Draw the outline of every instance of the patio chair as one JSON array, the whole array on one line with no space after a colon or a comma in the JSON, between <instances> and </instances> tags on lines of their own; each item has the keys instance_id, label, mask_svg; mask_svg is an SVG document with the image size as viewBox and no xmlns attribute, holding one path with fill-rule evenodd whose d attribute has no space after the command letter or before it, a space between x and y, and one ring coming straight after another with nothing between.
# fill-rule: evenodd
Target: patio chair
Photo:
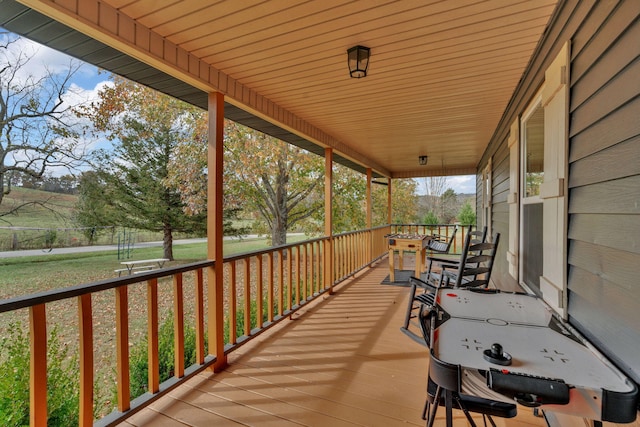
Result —
<instances>
[{"instance_id":1,"label":"patio chair","mask_svg":"<svg viewBox=\"0 0 640 427\"><path fill-rule=\"evenodd\" d=\"M435 256L427 256L427 265L426 280L436 285L440 280L440 276L437 270L441 270L442 265L458 265L458 264L462 256L455 258L442 256L446 254L439 254ZM487 231L486 225L482 230L474 230L470 229L465 237L465 240L463 244L463 251L466 246L484 242L486 241ZM434 269L434 265L440 267L439 269Z\"/></svg>"},{"instance_id":2,"label":"patio chair","mask_svg":"<svg viewBox=\"0 0 640 427\"><path fill-rule=\"evenodd\" d=\"M445 406L448 400L452 408L462 410L471 426L478 427L470 414L475 413L482 414L485 425L488 420L493 427L497 426L491 417L512 418L517 415L517 405L459 393L460 374L460 367L443 363L431 356L427 382L427 395L421 419L427 420L427 427L432 427L435 420L438 406ZM431 318L433 311L426 307L419 314L419 322L425 343L429 348L431 336ZM447 425L451 425L451 420L447 420Z\"/></svg>"},{"instance_id":3,"label":"patio chair","mask_svg":"<svg viewBox=\"0 0 640 427\"><path fill-rule=\"evenodd\" d=\"M438 287L446 286L450 286L454 288L467 287L481 287L488 288L500 238L500 233L495 233L490 241L475 243L469 241L464 245L459 264L442 264L442 270Z\"/></svg>"},{"instance_id":4,"label":"patio chair","mask_svg":"<svg viewBox=\"0 0 640 427\"><path fill-rule=\"evenodd\" d=\"M439 234L433 234L432 238L429 242L427 247L427 251L432 254L434 253L441 254L448 254L449 252L458 230L458 225L455 225L453 231L451 235L448 239L444 236Z\"/></svg>"},{"instance_id":5,"label":"patio chair","mask_svg":"<svg viewBox=\"0 0 640 427\"><path fill-rule=\"evenodd\" d=\"M427 258L428 266L426 276L426 281L415 277L410 278L411 289L410 290L408 306L404 324L401 328L402 331L417 342L421 342L421 338L416 334L408 330L412 319L417 318L417 312L422 304L433 305L433 290L440 285L441 277L440 273L436 273L434 269L434 264L440 266L440 271L445 265L451 268L458 266L462 257L454 258L449 258L429 256ZM485 241L488 229L484 226L483 230L469 230L465 238L465 242L463 248L463 252L472 244L478 244ZM450 242L448 249L452 246Z\"/></svg>"}]
</instances>

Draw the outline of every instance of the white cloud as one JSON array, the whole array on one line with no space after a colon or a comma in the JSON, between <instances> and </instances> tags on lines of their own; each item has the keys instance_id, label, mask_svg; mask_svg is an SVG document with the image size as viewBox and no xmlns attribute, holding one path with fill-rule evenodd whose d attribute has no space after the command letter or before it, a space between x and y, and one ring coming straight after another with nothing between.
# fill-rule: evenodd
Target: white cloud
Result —
<instances>
[{"instance_id":1,"label":"white cloud","mask_svg":"<svg viewBox=\"0 0 640 427\"><path fill-rule=\"evenodd\" d=\"M447 176L445 184L444 183L442 192L449 188L453 189L456 194L475 194L476 190L475 175L466 175L464 176ZM417 190L418 194L426 194L426 188L424 183L425 178L417 179L418 183Z\"/></svg>"},{"instance_id":2,"label":"white cloud","mask_svg":"<svg viewBox=\"0 0 640 427\"><path fill-rule=\"evenodd\" d=\"M476 179L475 175L468 175L464 176L455 176L447 177L447 187L453 189L458 194L474 194L476 191Z\"/></svg>"}]
</instances>

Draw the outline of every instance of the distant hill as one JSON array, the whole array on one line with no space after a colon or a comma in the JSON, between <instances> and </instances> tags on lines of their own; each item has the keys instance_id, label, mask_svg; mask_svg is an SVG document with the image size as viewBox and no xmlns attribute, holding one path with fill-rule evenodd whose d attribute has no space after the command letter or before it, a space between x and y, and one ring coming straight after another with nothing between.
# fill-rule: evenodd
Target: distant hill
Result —
<instances>
[{"instance_id":1,"label":"distant hill","mask_svg":"<svg viewBox=\"0 0 640 427\"><path fill-rule=\"evenodd\" d=\"M73 209L77 202L78 196L17 187L13 187L9 194L5 195L0 207L0 226L52 228L73 227L72 220ZM16 213L6 214L22 204L35 202L39 204L32 204L22 208Z\"/></svg>"}]
</instances>

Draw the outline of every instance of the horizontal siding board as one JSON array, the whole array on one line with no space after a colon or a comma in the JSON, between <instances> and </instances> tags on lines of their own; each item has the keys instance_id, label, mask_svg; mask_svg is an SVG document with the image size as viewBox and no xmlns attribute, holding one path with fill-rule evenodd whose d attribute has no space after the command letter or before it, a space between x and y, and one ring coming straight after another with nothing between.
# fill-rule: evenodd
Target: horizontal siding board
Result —
<instances>
[{"instance_id":1,"label":"horizontal siding board","mask_svg":"<svg viewBox=\"0 0 640 427\"><path fill-rule=\"evenodd\" d=\"M571 138L569 161L573 162L618 143L640 135L640 120L638 120L638 111L640 111L640 95L621 108L613 112L605 118L599 121Z\"/></svg>"},{"instance_id":2,"label":"horizontal siding board","mask_svg":"<svg viewBox=\"0 0 640 427\"><path fill-rule=\"evenodd\" d=\"M607 311L603 310L603 305L601 301L590 302L581 297L569 292L569 322L573 324L622 370L636 382L640 382L640 359L638 355L637 343L639 339L637 331L620 322L613 322Z\"/></svg>"},{"instance_id":3,"label":"horizontal siding board","mask_svg":"<svg viewBox=\"0 0 640 427\"><path fill-rule=\"evenodd\" d=\"M584 213L640 214L640 175L636 175L628 178L613 180L575 188L570 191L569 214Z\"/></svg>"},{"instance_id":4,"label":"horizontal siding board","mask_svg":"<svg viewBox=\"0 0 640 427\"><path fill-rule=\"evenodd\" d=\"M635 61L626 67L607 84L573 112L571 128L572 133L578 133L590 125L605 117L613 111L624 105L640 94L640 51L638 51L638 56Z\"/></svg>"},{"instance_id":5,"label":"horizontal siding board","mask_svg":"<svg viewBox=\"0 0 640 427\"><path fill-rule=\"evenodd\" d=\"M494 193L499 193L508 192L509 190L509 180L507 180L501 179L493 188Z\"/></svg>"},{"instance_id":6,"label":"horizontal siding board","mask_svg":"<svg viewBox=\"0 0 640 427\"><path fill-rule=\"evenodd\" d=\"M579 80L583 72L587 72L592 64L596 63L598 59L602 56L615 40L620 37L637 18L640 14L640 2L634 0L620 2L620 6L613 12L598 30L595 37L591 38L588 43L578 56L572 62L572 79L576 81ZM606 8L605 2L599 2L601 7Z\"/></svg>"},{"instance_id":7,"label":"horizontal siding board","mask_svg":"<svg viewBox=\"0 0 640 427\"><path fill-rule=\"evenodd\" d=\"M637 47L640 39L640 25L634 25L627 31L603 55L596 63L591 65L588 73L580 72L584 75L580 80L572 84L571 93L571 112L579 106L595 92L609 81L621 70L637 59L639 54ZM576 66L572 66L572 71L577 73Z\"/></svg>"},{"instance_id":8,"label":"horizontal siding board","mask_svg":"<svg viewBox=\"0 0 640 427\"><path fill-rule=\"evenodd\" d=\"M640 215L584 214L576 214L570 216L568 235L570 239L591 243L601 246L640 254L640 223Z\"/></svg>"},{"instance_id":9,"label":"horizontal siding board","mask_svg":"<svg viewBox=\"0 0 640 427\"><path fill-rule=\"evenodd\" d=\"M601 277L576 267L571 267L569 274L569 290L587 300L594 305L600 305L608 313L610 320L615 323L619 322L636 329L636 338L640 337L640 316L637 316L635 304L640 296L640 285L631 290L619 287L614 283L605 280ZM635 342L640 342L637 338Z\"/></svg>"},{"instance_id":10,"label":"horizontal siding board","mask_svg":"<svg viewBox=\"0 0 640 427\"><path fill-rule=\"evenodd\" d=\"M597 2L585 18L577 32L572 38L571 43L571 57L572 62L577 56L581 55L586 46L588 46L594 36L615 8L619 6L620 0L610 0L606 2ZM576 76L582 73L576 72Z\"/></svg>"},{"instance_id":11,"label":"horizontal siding board","mask_svg":"<svg viewBox=\"0 0 640 427\"><path fill-rule=\"evenodd\" d=\"M570 169L569 188L617 179L632 176L640 174L640 161L631 159L640 159L640 135L636 137L603 150L590 156L571 163Z\"/></svg>"},{"instance_id":12,"label":"horizontal siding board","mask_svg":"<svg viewBox=\"0 0 640 427\"><path fill-rule=\"evenodd\" d=\"M509 181L509 163L508 159L500 158L494 158L494 176L497 178L494 181L494 187L505 181L505 180Z\"/></svg>"},{"instance_id":13,"label":"horizontal siding board","mask_svg":"<svg viewBox=\"0 0 640 427\"><path fill-rule=\"evenodd\" d=\"M634 292L640 300L640 285L637 280L638 274L638 265L640 265L640 254L621 250L614 249L591 243L579 241L571 241L568 259L570 265L590 273L592 275L626 290L626 292Z\"/></svg>"}]
</instances>

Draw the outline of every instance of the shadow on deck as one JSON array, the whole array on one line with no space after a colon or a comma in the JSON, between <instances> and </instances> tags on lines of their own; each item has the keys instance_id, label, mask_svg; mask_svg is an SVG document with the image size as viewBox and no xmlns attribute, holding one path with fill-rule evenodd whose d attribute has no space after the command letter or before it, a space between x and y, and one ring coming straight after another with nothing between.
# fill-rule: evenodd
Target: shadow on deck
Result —
<instances>
[{"instance_id":1,"label":"shadow on deck","mask_svg":"<svg viewBox=\"0 0 640 427\"><path fill-rule=\"evenodd\" d=\"M292 319L255 339L230 355L228 369L220 373L205 372L197 376L121 424L125 426L172 426L181 425L204 426L250 425L259 426L381 426L422 426L426 423L420 418L424 402L427 367L427 349L408 338L399 330L404 318L409 287L379 284L388 273L388 264L386 260L338 286L333 296L326 296L295 314ZM526 408L521 408L517 418L509 420L495 419L499 426L544 426L543 419L534 417ZM455 425L467 425L461 412L456 411ZM444 409L435 425L444 426Z\"/></svg>"}]
</instances>

